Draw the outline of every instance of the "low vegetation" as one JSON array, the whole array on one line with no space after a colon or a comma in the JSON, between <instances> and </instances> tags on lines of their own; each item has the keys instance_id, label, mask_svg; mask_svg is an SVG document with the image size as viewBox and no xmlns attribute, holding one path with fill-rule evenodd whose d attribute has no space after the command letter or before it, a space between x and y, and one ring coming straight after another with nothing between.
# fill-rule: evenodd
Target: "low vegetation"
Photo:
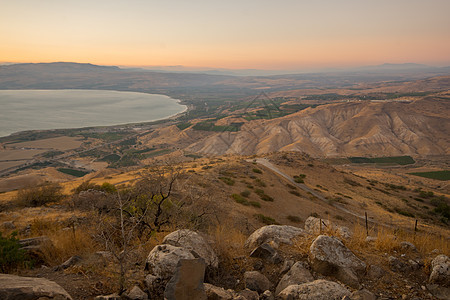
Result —
<instances>
[{"instance_id":1,"label":"low vegetation","mask_svg":"<svg viewBox=\"0 0 450 300\"><path fill-rule=\"evenodd\" d=\"M440 171L422 172L417 172L409 173L409 174L426 178L444 181L450 180L450 171L446 170L442 170L444 171Z\"/></svg>"}]
</instances>

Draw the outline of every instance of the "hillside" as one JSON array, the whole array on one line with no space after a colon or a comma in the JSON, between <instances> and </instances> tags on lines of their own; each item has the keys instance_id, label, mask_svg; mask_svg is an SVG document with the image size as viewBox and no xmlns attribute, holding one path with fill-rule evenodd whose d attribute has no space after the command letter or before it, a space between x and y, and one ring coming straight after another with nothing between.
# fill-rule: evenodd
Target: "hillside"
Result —
<instances>
[{"instance_id":1,"label":"hillside","mask_svg":"<svg viewBox=\"0 0 450 300\"><path fill-rule=\"evenodd\" d=\"M190 151L212 154L225 154L229 153L246 155L268 153L276 151L297 151L304 152L316 157L361 156L383 156L406 155L422 156L433 155L449 155L450 143L448 136L450 129L449 117L450 103L448 98L429 98L412 102L357 102L330 104L304 110L297 113L273 120L260 120L249 122L243 126L239 132L224 132L216 134L194 143L186 149Z\"/></svg>"}]
</instances>

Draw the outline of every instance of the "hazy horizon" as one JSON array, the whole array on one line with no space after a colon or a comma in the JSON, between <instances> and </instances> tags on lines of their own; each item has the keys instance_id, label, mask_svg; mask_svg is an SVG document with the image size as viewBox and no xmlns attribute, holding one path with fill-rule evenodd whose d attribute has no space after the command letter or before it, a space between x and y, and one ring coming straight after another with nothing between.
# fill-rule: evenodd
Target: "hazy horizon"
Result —
<instances>
[{"instance_id":1,"label":"hazy horizon","mask_svg":"<svg viewBox=\"0 0 450 300\"><path fill-rule=\"evenodd\" d=\"M347 68L388 63L398 64L411 62L436 66L450 66L450 41L448 37L450 2L443 0L422 1L418 0L372 1L343 0L303 1L285 0L281 4L270 1L234 1L220 2L201 0L187 2L183 1L160 2L135 0L63 1L43 0L38 5L30 0L3 2L0 14L0 59L5 62L30 63L61 61L136 67L161 66L183 66L189 68L227 69L288 70L317 70L327 68Z\"/></svg>"}]
</instances>

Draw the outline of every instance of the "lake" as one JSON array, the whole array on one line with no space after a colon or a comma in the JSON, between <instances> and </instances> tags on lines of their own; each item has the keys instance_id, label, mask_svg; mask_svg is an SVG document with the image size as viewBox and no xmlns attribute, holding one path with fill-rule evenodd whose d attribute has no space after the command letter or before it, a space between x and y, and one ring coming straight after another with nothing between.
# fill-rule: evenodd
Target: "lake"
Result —
<instances>
[{"instance_id":1,"label":"lake","mask_svg":"<svg viewBox=\"0 0 450 300\"><path fill-rule=\"evenodd\" d=\"M75 128L95 126L106 126L130 123L153 121L163 119L184 111L186 106L178 104L177 100L164 95L100 90L0 90L0 136L5 136L18 131Z\"/></svg>"}]
</instances>

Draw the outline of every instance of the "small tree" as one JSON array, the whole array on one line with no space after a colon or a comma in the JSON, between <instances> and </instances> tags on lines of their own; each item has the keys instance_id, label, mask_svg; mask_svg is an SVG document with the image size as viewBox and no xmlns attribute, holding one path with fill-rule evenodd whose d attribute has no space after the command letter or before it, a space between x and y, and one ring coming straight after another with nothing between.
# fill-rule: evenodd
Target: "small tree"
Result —
<instances>
[{"instance_id":1,"label":"small tree","mask_svg":"<svg viewBox=\"0 0 450 300\"><path fill-rule=\"evenodd\" d=\"M19 205L35 207L44 205L51 202L56 202L62 199L64 196L62 192L62 188L59 184L55 183L47 183L33 187L23 189L18 191L16 198L16 200Z\"/></svg>"}]
</instances>

